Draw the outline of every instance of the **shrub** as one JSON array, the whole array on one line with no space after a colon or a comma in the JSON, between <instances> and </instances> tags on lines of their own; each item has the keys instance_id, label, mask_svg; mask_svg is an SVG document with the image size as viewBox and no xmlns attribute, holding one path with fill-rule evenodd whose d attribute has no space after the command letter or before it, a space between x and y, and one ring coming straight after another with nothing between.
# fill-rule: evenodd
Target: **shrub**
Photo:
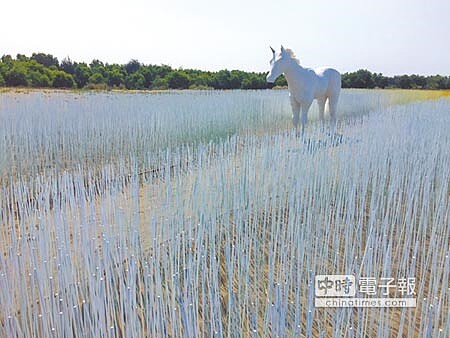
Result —
<instances>
[{"instance_id":1,"label":"shrub","mask_svg":"<svg viewBox=\"0 0 450 338\"><path fill-rule=\"evenodd\" d=\"M45 67L49 67L54 66L58 67L59 65L58 59L50 54L40 53L33 53L31 57L31 59L32 59L45 66Z\"/></svg>"},{"instance_id":2,"label":"shrub","mask_svg":"<svg viewBox=\"0 0 450 338\"><path fill-rule=\"evenodd\" d=\"M44 74L37 71L31 71L28 76L31 86L36 87L50 87L52 83L52 82L47 74Z\"/></svg>"},{"instance_id":3,"label":"shrub","mask_svg":"<svg viewBox=\"0 0 450 338\"><path fill-rule=\"evenodd\" d=\"M112 87L118 87L124 84L124 75L118 70L114 69L112 72L108 73L108 85Z\"/></svg>"},{"instance_id":4,"label":"shrub","mask_svg":"<svg viewBox=\"0 0 450 338\"><path fill-rule=\"evenodd\" d=\"M14 65L13 68L5 73L4 79L7 86L13 86L11 87L20 86L28 86L29 84L27 77L26 70L24 67L18 65Z\"/></svg>"},{"instance_id":5,"label":"shrub","mask_svg":"<svg viewBox=\"0 0 450 338\"><path fill-rule=\"evenodd\" d=\"M92 84L98 84L103 83L106 81L101 73L94 73L88 78L88 82Z\"/></svg>"},{"instance_id":6,"label":"shrub","mask_svg":"<svg viewBox=\"0 0 450 338\"><path fill-rule=\"evenodd\" d=\"M144 88L145 80L144 76L141 74L137 72L135 73L133 73L127 76L125 80L125 84L128 89L142 89Z\"/></svg>"},{"instance_id":7,"label":"shrub","mask_svg":"<svg viewBox=\"0 0 450 338\"><path fill-rule=\"evenodd\" d=\"M52 85L55 88L73 88L75 84L73 77L69 74L62 71L56 71L55 74Z\"/></svg>"},{"instance_id":8,"label":"shrub","mask_svg":"<svg viewBox=\"0 0 450 338\"><path fill-rule=\"evenodd\" d=\"M175 71L168 74L167 79L169 88L174 89L187 89L189 86L190 80L188 75L183 72L179 71Z\"/></svg>"},{"instance_id":9,"label":"shrub","mask_svg":"<svg viewBox=\"0 0 450 338\"><path fill-rule=\"evenodd\" d=\"M167 89L169 88L167 79L166 78L156 77L152 85L152 89L158 90L162 90Z\"/></svg>"},{"instance_id":10,"label":"shrub","mask_svg":"<svg viewBox=\"0 0 450 338\"><path fill-rule=\"evenodd\" d=\"M75 65L74 75L74 79L78 88L83 88L87 83L91 72L87 65L84 63L79 63Z\"/></svg>"}]
</instances>

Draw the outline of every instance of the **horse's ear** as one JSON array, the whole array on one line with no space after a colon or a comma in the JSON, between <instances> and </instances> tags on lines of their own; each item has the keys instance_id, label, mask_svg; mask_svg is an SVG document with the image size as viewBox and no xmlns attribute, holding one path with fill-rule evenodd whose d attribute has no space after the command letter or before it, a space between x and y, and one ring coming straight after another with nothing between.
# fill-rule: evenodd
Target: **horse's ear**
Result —
<instances>
[{"instance_id":1,"label":"horse's ear","mask_svg":"<svg viewBox=\"0 0 450 338\"><path fill-rule=\"evenodd\" d=\"M270 46L269 46L273 54L275 54L275 50Z\"/></svg>"},{"instance_id":2,"label":"horse's ear","mask_svg":"<svg viewBox=\"0 0 450 338\"><path fill-rule=\"evenodd\" d=\"M281 47L281 52L284 53L285 51L284 47L283 46L282 44Z\"/></svg>"}]
</instances>

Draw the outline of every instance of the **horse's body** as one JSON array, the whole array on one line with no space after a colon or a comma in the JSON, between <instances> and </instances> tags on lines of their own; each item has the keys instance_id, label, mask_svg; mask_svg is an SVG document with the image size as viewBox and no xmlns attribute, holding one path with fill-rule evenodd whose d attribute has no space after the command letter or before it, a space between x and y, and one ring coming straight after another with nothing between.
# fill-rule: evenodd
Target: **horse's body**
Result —
<instances>
[{"instance_id":1,"label":"horse's body","mask_svg":"<svg viewBox=\"0 0 450 338\"><path fill-rule=\"evenodd\" d=\"M271 69L267 77L267 82L274 82L279 75L284 74L287 80L293 114L293 123L296 129L298 128L299 116L301 111L301 117L302 131L303 133L307 120L307 113L314 99L317 100L319 108L319 116L322 121L324 120L325 103L328 100L330 114L333 128L336 123L336 112L341 86L341 76L339 72L331 68L319 68L314 70L300 66L299 62L295 57L292 50L282 48L278 56L272 48L273 58L271 61Z\"/></svg>"}]
</instances>

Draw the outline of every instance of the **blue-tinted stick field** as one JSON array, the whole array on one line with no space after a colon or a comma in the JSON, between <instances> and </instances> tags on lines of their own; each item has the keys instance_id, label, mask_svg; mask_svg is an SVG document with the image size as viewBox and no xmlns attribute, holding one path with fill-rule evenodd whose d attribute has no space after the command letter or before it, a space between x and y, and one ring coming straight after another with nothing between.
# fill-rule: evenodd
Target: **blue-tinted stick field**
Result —
<instances>
[{"instance_id":1,"label":"blue-tinted stick field","mask_svg":"<svg viewBox=\"0 0 450 338\"><path fill-rule=\"evenodd\" d=\"M120 93L60 92L0 93L0 337L450 337L450 126L450 99L435 91L343 90L338 111L338 137L317 121L317 108L313 106L305 135L301 138L292 129L287 91L268 90L264 91L182 91L151 93ZM367 277L415 278L416 308L318 308L314 306L314 277L322 274L355 275L357 279Z\"/></svg>"}]
</instances>

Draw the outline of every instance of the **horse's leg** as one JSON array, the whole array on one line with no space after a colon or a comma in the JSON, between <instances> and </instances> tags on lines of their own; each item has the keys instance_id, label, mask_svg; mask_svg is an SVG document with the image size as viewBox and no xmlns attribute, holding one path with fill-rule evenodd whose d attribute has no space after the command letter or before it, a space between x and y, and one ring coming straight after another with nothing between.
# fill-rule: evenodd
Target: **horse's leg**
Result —
<instances>
[{"instance_id":1,"label":"horse's leg","mask_svg":"<svg viewBox=\"0 0 450 338\"><path fill-rule=\"evenodd\" d=\"M300 105L295 99L293 96L290 96L291 107L293 112L292 119L293 125L297 133L299 120L299 115L301 106Z\"/></svg>"},{"instance_id":2,"label":"horse's leg","mask_svg":"<svg viewBox=\"0 0 450 338\"><path fill-rule=\"evenodd\" d=\"M302 131L302 135L304 135L304 132L307 121L307 115L312 102L312 101L308 102L302 102L301 107L301 117Z\"/></svg>"},{"instance_id":3,"label":"horse's leg","mask_svg":"<svg viewBox=\"0 0 450 338\"><path fill-rule=\"evenodd\" d=\"M336 113L339 95L339 92L338 94L332 95L328 98L329 102L329 106L331 121L331 127L333 132L335 131L337 119L336 121Z\"/></svg>"},{"instance_id":4,"label":"horse's leg","mask_svg":"<svg viewBox=\"0 0 450 338\"><path fill-rule=\"evenodd\" d=\"M322 132L324 128L324 115L325 105L327 97L324 96L317 99L318 106L319 112L319 118L321 122L322 128Z\"/></svg>"}]
</instances>

